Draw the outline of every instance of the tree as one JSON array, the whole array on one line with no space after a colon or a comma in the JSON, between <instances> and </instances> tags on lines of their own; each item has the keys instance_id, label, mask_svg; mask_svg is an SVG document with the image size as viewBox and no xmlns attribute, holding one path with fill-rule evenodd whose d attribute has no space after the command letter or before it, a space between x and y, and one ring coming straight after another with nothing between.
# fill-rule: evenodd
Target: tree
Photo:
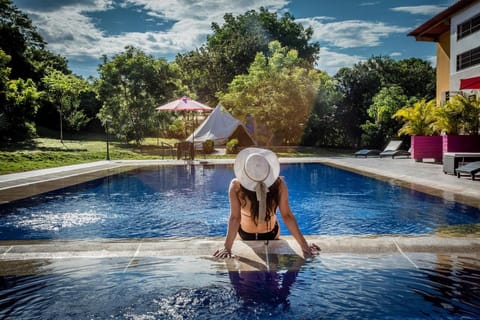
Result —
<instances>
[{"instance_id":1,"label":"tree","mask_svg":"<svg viewBox=\"0 0 480 320\"><path fill-rule=\"evenodd\" d=\"M361 127L364 131L362 138L362 145L377 148L383 145L389 140L396 135L401 126L401 122L392 116L401 108L408 104L408 99L399 85L395 85L388 87L384 87L374 96L372 105L370 107L367 111L370 118Z\"/></svg>"},{"instance_id":2,"label":"tree","mask_svg":"<svg viewBox=\"0 0 480 320\"><path fill-rule=\"evenodd\" d=\"M11 57L6 55L4 51L0 49L0 140L5 142L10 141L19 141L31 138L35 133L35 128L33 124L33 120L38 108L38 100L40 95L34 83L31 79L26 80L20 79L15 80L9 79L10 68L6 67Z\"/></svg>"},{"instance_id":3,"label":"tree","mask_svg":"<svg viewBox=\"0 0 480 320\"><path fill-rule=\"evenodd\" d=\"M229 87L228 92L219 96L222 104L236 116L244 120L248 117L254 118L254 137L258 143L267 145L276 144L298 144L304 129L316 95L320 81L320 72L312 69L308 69L303 66L303 60L299 58L296 50L289 50L277 41L272 41L269 46L270 52L268 57L262 53L258 53L247 74L236 76Z\"/></svg>"},{"instance_id":4,"label":"tree","mask_svg":"<svg viewBox=\"0 0 480 320\"><path fill-rule=\"evenodd\" d=\"M414 98L417 100L422 99L431 99L435 94L435 74L434 70L428 62L414 58L396 61L389 57L377 56L356 64L351 68L341 68L334 78L338 81L338 89L344 97L337 110L337 117L339 124L343 127L350 146L354 147L358 147L363 143L362 136L364 129L373 130L372 123L369 117L368 110L373 103L373 99L377 94L381 88L397 85L403 90L403 94L409 99ZM366 121L370 121L368 125Z\"/></svg>"},{"instance_id":5,"label":"tree","mask_svg":"<svg viewBox=\"0 0 480 320\"><path fill-rule=\"evenodd\" d=\"M224 25L212 24L213 34L207 38L207 43L199 49L185 54L177 55L176 61L182 70L186 84L195 92L201 100L213 105L217 102L216 93L226 91L229 84L236 75L247 73L258 52L268 55L269 42L276 40L288 50L293 49L297 51L298 56L306 66L312 67L319 54L319 44L310 42L314 31L310 28L304 29L302 25L296 22L293 16L287 13L279 19L276 13L270 12L262 7L259 12L252 10L236 17L231 14L224 14Z\"/></svg>"},{"instance_id":6,"label":"tree","mask_svg":"<svg viewBox=\"0 0 480 320\"><path fill-rule=\"evenodd\" d=\"M319 88L315 98L312 110L309 116L305 130L303 134L301 144L304 145L320 147L335 146L341 146L345 144L345 134L338 122L338 120L335 115L338 105L342 98L341 94L336 89L336 83L334 79L330 77L325 73L320 73L321 79Z\"/></svg>"},{"instance_id":7,"label":"tree","mask_svg":"<svg viewBox=\"0 0 480 320\"><path fill-rule=\"evenodd\" d=\"M63 122L65 119L68 128L77 131L82 127L86 125L90 120L79 107L80 107L80 95L89 90L89 84L84 80L74 75L69 74L67 75L57 70L51 70L42 80L47 90L46 93L49 98L57 107L59 113L60 125L60 139L63 144Z\"/></svg>"},{"instance_id":8,"label":"tree","mask_svg":"<svg viewBox=\"0 0 480 320\"><path fill-rule=\"evenodd\" d=\"M396 62L396 66L394 72L395 78L392 84L397 84L402 88L405 95L410 98L414 97L418 99L432 100L435 96L436 90L436 72L435 70L428 61L416 58L408 58Z\"/></svg>"},{"instance_id":9,"label":"tree","mask_svg":"<svg viewBox=\"0 0 480 320\"><path fill-rule=\"evenodd\" d=\"M111 122L109 126L118 138L127 142L134 140L138 145L157 123L156 117L161 117L155 114L155 106L172 98L179 87L175 70L163 59L156 60L152 57L129 45L124 52L114 56L110 61L104 56L104 61L99 67L100 78L97 83L98 97L103 104L98 116L103 124L111 117Z\"/></svg>"},{"instance_id":10,"label":"tree","mask_svg":"<svg viewBox=\"0 0 480 320\"><path fill-rule=\"evenodd\" d=\"M339 105L336 116L345 133L348 146L358 147L361 143L361 135L363 131L360 126L367 121L368 117L367 108L371 105L373 97L382 86L382 77L379 70L384 70L384 58L373 58L366 62L359 62L351 68L343 68L339 70L335 76L338 85L337 88L344 98Z\"/></svg>"},{"instance_id":11,"label":"tree","mask_svg":"<svg viewBox=\"0 0 480 320\"><path fill-rule=\"evenodd\" d=\"M34 69L30 60L26 53L29 48L43 49L46 44L27 15L23 13L13 4L11 0L0 0L0 48L7 54L11 56L10 67L12 68L11 79L21 78L25 79L30 78L34 78L32 76Z\"/></svg>"}]
</instances>

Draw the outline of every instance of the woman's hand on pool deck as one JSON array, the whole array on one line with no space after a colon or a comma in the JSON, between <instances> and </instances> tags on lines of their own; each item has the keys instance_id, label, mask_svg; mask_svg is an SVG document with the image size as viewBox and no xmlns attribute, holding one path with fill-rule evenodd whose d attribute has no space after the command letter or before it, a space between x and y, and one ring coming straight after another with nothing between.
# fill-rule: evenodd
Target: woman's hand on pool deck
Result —
<instances>
[{"instance_id":1,"label":"woman's hand on pool deck","mask_svg":"<svg viewBox=\"0 0 480 320\"><path fill-rule=\"evenodd\" d=\"M218 250L214 252L213 256L219 258L223 259L226 258L231 258L232 256L231 251L225 248L221 249L218 249Z\"/></svg>"},{"instance_id":2,"label":"woman's hand on pool deck","mask_svg":"<svg viewBox=\"0 0 480 320\"><path fill-rule=\"evenodd\" d=\"M309 256L318 255L321 250L319 246L313 243L310 243L307 248L302 248L302 250L306 256Z\"/></svg>"}]
</instances>

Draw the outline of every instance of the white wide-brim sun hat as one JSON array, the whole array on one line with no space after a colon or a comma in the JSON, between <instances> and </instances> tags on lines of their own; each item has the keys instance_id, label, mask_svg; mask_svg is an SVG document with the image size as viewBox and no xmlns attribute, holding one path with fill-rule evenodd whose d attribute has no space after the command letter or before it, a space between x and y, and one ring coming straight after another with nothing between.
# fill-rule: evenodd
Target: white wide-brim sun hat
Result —
<instances>
[{"instance_id":1,"label":"white wide-brim sun hat","mask_svg":"<svg viewBox=\"0 0 480 320\"><path fill-rule=\"evenodd\" d=\"M239 152L235 160L234 167L234 172L241 185L248 190L255 191L258 184L263 182L267 188L271 186L279 176L280 170L280 165L276 154L269 150L258 148L246 148Z\"/></svg>"}]
</instances>

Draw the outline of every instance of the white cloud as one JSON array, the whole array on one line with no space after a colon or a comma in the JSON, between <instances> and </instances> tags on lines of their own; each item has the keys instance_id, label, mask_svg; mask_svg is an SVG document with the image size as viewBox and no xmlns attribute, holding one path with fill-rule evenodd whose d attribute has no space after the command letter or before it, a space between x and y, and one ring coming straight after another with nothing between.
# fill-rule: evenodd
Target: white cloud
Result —
<instances>
[{"instance_id":1,"label":"white cloud","mask_svg":"<svg viewBox=\"0 0 480 320\"><path fill-rule=\"evenodd\" d=\"M408 31L408 28L393 25L389 25L382 22L373 22L358 20L351 20L328 22L332 18L320 17L305 19L296 20L305 26L309 26L313 28L314 32L312 40L320 42L326 42L334 46L342 48L369 47L380 46L382 38L386 38L395 33L404 33Z\"/></svg>"},{"instance_id":2,"label":"white cloud","mask_svg":"<svg viewBox=\"0 0 480 320\"><path fill-rule=\"evenodd\" d=\"M422 5L418 6L407 6L397 7L391 8L391 10L399 12L404 12L416 15L421 15L432 16L446 9L446 7L444 6L428 5Z\"/></svg>"},{"instance_id":3,"label":"white cloud","mask_svg":"<svg viewBox=\"0 0 480 320\"><path fill-rule=\"evenodd\" d=\"M389 54L391 55L389 56L394 57L398 57L404 55L400 52L393 52Z\"/></svg>"},{"instance_id":4,"label":"white cloud","mask_svg":"<svg viewBox=\"0 0 480 320\"><path fill-rule=\"evenodd\" d=\"M431 65L435 68L436 68L437 58L436 56L430 56L425 59L430 62Z\"/></svg>"},{"instance_id":5,"label":"white cloud","mask_svg":"<svg viewBox=\"0 0 480 320\"><path fill-rule=\"evenodd\" d=\"M349 55L337 52L332 51L327 47L321 47L320 54L319 58L316 63L318 69L326 72L332 76L336 74L340 68L345 67L351 67L355 64L361 61L366 60L364 57L353 55Z\"/></svg>"},{"instance_id":6,"label":"white cloud","mask_svg":"<svg viewBox=\"0 0 480 320\"><path fill-rule=\"evenodd\" d=\"M363 2L358 5L362 6L372 6L377 5L381 2L376 1L374 2Z\"/></svg>"},{"instance_id":7,"label":"white cloud","mask_svg":"<svg viewBox=\"0 0 480 320\"><path fill-rule=\"evenodd\" d=\"M188 51L200 46L211 32L211 22L222 23L224 14L228 12L234 15L242 14L251 9L257 10L262 6L272 11L281 12L288 3L288 0L263 0L259 1L247 0L239 1L221 0L213 1L209 0L193 1L185 0L169 1L147 0L133 0L115 1L116 5L128 8L133 5L143 7L149 16L160 18L174 23L168 30L141 33L137 32L130 32L114 35L108 35L105 30L98 29L93 20L86 16L86 12L97 12L109 10L113 5L113 0L91 0L87 2L72 0L48 8L48 10L24 9L31 17L40 32L49 44L48 46L52 51L62 54L68 58L86 56L99 59L104 53L109 56L123 51L125 46L132 45L149 54L165 56L173 56L178 53Z\"/></svg>"}]
</instances>

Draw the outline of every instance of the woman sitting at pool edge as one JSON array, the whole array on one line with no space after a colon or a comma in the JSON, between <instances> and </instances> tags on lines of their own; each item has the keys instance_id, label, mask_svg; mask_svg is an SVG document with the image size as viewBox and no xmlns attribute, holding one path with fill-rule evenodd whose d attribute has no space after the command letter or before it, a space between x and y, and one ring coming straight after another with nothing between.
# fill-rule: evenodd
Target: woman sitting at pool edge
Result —
<instances>
[{"instance_id":1,"label":"woman sitting at pool edge","mask_svg":"<svg viewBox=\"0 0 480 320\"><path fill-rule=\"evenodd\" d=\"M316 245L307 243L299 228L295 217L289 205L288 198L288 189L284 180L279 176L280 166L277 156L272 151L258 148L248 148L243 150L237 155L234 165L235 178L231 181L229 189L230 215L224 248L216 251L213 256L220 258L232 257L231 250L235 239L238 234L242 240L279 240L280 230L276 215L276 209L278 208L285 224L290 232L301 248L305 255L314 255L321 249Z\"/></svg>"}]
</instances>

